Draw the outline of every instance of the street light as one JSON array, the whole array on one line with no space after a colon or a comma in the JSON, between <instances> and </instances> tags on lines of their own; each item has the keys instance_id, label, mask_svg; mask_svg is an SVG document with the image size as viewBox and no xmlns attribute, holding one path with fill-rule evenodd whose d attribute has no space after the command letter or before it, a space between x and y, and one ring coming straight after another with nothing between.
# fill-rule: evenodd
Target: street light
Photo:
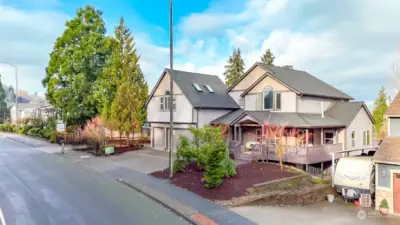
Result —
<instances>
[{"instance_id":1,"label":"street light","mask_svg":"<svg viewBox=\"0 0 400 225\"><path fill-rule=\"evenodd\" d=\"M16 110L15 114L16 118L16 123L18 126L18 67L16 65L9 63L0 61L0 64L3 64L13 67L15 70L16 88L16 91L15 89L16 95Z\"/></svg>"}]
</instances>

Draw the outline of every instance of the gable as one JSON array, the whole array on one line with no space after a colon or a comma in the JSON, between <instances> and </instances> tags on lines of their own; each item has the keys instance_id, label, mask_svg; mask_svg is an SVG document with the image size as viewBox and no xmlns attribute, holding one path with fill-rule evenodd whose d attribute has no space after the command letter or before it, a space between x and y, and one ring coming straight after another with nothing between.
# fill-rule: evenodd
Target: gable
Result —
<instances>
[{"instance_id":1,"label":"gable","mask_svg":"<svg viewBox=\"0 0 400 225\"><path fill-rule=\"evenodd\" d=\"M272 91L289 91L289 89L285 86L279 82L269 76L267 76L263 79L256 85L251 89L250 89L248 93L253 94L258 93L262 93L265 87L270 87L274 90Z\"/></svg>"},{"instance_id":2,"label":"gable","mask_svg":"<svg viewBox=\"0 0 400 225\"><path fill-rule=\"evenodd\" d=\"M257 65L256 65L247 72L244 76L230 91L243 91L250 87L253 84L262 76L266 73L266 70L263 68Z\"/></svg>"},{"instance_id":3,"label":"gable","mask_svg":"<svg viewBox=\"0 0 400 225\"><path fill-rule=\"evenodd\" d=\"M400 91L393 100L389 106L386 112L386 115L389 116L400 116Z\"/></svg>"},{"instance_id":4,"label":"gable","mask_svg":"<svg viewBox=\"0 0 400 225\"><path fill-rule=\"evenodd\" d=\"M169 72L166 71L164 76L162 78L158 85L153 88L155 88L153 96L163 96L166 90L170 90L170 76ZM175 81L173 83L173 90L174 94L182 94L182 92L181 90L177 85Z\"/></svg>"}]
</instances>

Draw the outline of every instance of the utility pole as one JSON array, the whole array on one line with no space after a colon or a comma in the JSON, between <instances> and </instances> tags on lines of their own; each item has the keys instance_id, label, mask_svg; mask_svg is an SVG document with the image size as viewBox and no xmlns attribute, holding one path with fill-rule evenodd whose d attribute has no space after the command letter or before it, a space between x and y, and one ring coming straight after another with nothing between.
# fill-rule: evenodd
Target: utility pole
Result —
<instances>
[{"instance_id":1,"label":"utility pole","mask_svg":"<svg viewBox=\"0 0 400 225\"><path fill-rule=\"evenodd\" d=\"M173 104L174 100L173 83L174 83L173 78L173 6L173 0L170 0L169 9L170 25L169 23L170 37L170 122L169 143L170 144L169 151L169 178L172 179L173 175L173 130L174 132L173 125Z\"/></svg>"},{"instance_id":2,"label":"utility pole","mask_svg":"<svg viewBox=\"0 0 400 225\"><path fill-rule=\"evenodd\" d=\"M16 110L15 114L16 124L18 127L18 69L16 65L9 63L0 61L0 64L5 64L10 66L14 68L15 70L16 87L15 93L16 95L15 99L16 103L15 102L16 106Z\"/></svg>"}]
</instances>

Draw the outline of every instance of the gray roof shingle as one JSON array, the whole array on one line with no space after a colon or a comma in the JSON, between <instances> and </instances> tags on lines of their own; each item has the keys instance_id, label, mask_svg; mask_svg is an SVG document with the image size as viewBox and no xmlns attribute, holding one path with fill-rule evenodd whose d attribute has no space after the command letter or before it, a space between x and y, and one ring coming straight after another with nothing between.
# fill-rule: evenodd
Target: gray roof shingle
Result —
<instances>
[{"instance_id":1,"label":"gray roof shingle","mask_svg":"<svg viewBox=\"0 0 400 225\"><path fill-rule=\"evenodd\" d=\"M270 124L279 125L284 125L288 127L342 127L346 125L330 116L325 115L323 118L320 114L303 113L287 112L281 112L259 111L245 111L245 113L249 115L255 119L260 123L264 124L266 121Z\"/></svg>"},{"instance_id":2,"label":"gray roof shingle","mask_svg":"<svg viewBox=\"0 0 400 225\"><path fill-rule=\"evenodd\" d=\"M357 101L355 102L337 102L335 103L326 110L326 114L338 120L347 125L349 125L353 119L362 107L364 107L364 108L371 119L372 120L373 120L372 116L369 111L367 107L365 106L364 102Z\"/></svg>"},{"instance_id":3,"label":"gray roof shingle","mask_svg":"<svg viewBox=\"0 0 400 225\"><path fill-rule=\"evenodd\" d=\"M236 110L222 116L210 122L212 123L209 124L229 124L231 123L243 113L245 111L242 109L238 109L240 110Z\"/></svg>"},{"instance_id":4,"label":"gray roof shingle","mask_svg":"<svg viewBox=\"0 0 400 225\"><path fill-rule=\"evenodd\" d=\"M174 70L173 73L173 78L174 80L193 107L198 108L230 109L239 109L239 106L231 97L226 91L226 87L219 77L215 75L211 75L188 72L184 71ZM199 92L193 87L193 83L197 83L203 91ZM215 93L210 93L205 87L204 85L210 85L214 92ZM167 69L168 73L171 70Z\"/></svg>"},{"instance_id":5,"label":"gray roof shingle","mask_svg":"<svg viewBox=\"0 0 400 225\"><path fill-rule=\"evenodd\" d=\"M332 86L317 78L304 71L302 71L291 69L274 66L269 65L262 63L257 63L263 68L272 72L274 77L291 88L295 90L301 94L306 95L325 97L330 97L342 99L349 99L349 100L353 99L352 97L339 90Z\"/></svg>"}]
</instances>

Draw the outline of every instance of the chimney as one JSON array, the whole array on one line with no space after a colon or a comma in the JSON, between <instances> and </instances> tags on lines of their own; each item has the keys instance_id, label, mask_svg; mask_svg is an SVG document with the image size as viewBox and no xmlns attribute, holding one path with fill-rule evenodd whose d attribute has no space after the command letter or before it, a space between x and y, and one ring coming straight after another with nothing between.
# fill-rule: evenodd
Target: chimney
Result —
<instances>
[{"instance_id":1,"label":"chimney","mask_svg":"<svg viewBox=\"0 0 400 225\"><path fill-rule=\"evenodd\" d=\"M321 103L321 117L324 118L324 104L322 100Z\"/></svg>"}]
</instances>

